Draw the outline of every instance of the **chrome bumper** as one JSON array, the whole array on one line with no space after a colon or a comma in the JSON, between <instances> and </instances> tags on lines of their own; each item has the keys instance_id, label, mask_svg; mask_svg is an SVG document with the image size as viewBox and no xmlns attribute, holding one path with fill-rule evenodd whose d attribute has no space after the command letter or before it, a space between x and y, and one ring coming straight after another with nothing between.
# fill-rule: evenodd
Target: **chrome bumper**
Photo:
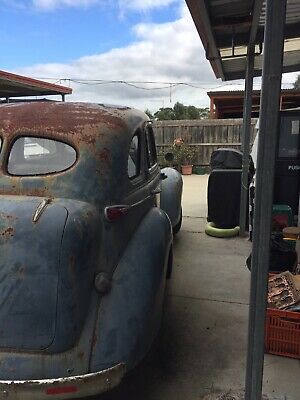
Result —
<instances>
[{"instance_id":1,"label":"chrome bumper","mask_svg":"<svg viewBox=\"0 0 300 400\"><path fill-rule=\"evenodd\" d=\"M53 379L18 381L0 381L0 399L15 400L27 400L60 399L66 399L84 397L102 393L107 391L118 385L121 381L125 373L125 364L119 364L111 368L98 372L84 375Z\"/></svg>"}]
</instances>

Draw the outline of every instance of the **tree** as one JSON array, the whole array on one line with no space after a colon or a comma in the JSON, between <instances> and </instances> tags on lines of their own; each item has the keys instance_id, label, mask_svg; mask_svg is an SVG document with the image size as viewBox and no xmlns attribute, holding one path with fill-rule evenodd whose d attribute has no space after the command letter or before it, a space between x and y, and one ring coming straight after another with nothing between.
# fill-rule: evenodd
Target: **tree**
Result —
<instances>
[{"instance_id":1,"label":"tree","mask_svg":"<svg viewBox=\"0 0 300 400\"><path fill-rule=\"evenodd\" d=\"M204 108L199 108L200 119L205 119L209 118L209 115L210 111L208 107Z\"/></svg>"},{"instance_id":2,"label":"tree","mask_svg":"<svg viewBox=\"0 0 300 400\"><path fill-rule=\"evenodd\" d=\"M155 118L154 116L148 108L147 110L146 108L145 113L151 120Z\"/></svg>"},{"instance_id":3,"label":"tree","mask_svg":"<svg viewBox=\"0 0 300 400\"><path fill-rule=\"evenodd\" d=\"M295 80L293 87L294 85L294 89L300 90L300 75L298 75L296 81Z\"/></svg>"},{"instance_id":4,"label":"tree","mask_svg":"<svg viewBox=\"0 0 300 400\"><path fill-rule=\"evenodd\" d=\"M159 120L172 120L176 119L175 116L173 108L165 108L161 107L156 113L154 113L155 118L156 118Z\"/></svg>"},{"instance_id":5,"label":"tree","mask_svg":"<svg viewBox=\"0 0 300 400\"><path fill-rule=\"evenodd\" d=\"M187 106L186 109L188 117L188 119L194 120L195 119L200 119L200 109L199 109L194 106Z\"/></svg>"},{"instance_id":6,"label":"tree","mask_svg":"<svg viewBox=\"0 0 300 400\"><path fill-rule=\"evenodd\" d=\"M186 106L179 102L176 102L173 108L168 107L166 108L160 108L155 114L154 112L154 117L158 120L188 120L203 119L208 118L209 114L209 108L198 108L194 106Z\"/></svg>"},{"instance_id":7,"label":"tree","mask_svg":"<svg viewBox=\"0 0 300 400\"><path fill-rule=\"evenodd\" d=\"M187 107L182 104L183 103L176 102L173 108L176 121L177 120L181 120L188 119Z\"/></svg>"}]
</instances>

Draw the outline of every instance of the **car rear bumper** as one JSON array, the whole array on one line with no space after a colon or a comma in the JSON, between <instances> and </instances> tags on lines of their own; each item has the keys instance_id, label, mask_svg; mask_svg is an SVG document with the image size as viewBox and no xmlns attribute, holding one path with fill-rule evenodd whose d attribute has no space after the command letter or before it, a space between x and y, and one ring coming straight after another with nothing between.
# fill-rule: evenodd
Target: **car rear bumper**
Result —
<instances>
[{"instance_id":1,"label":"car rear bumper","mask_svg":"<svg viewBox=\"0 0 300 400\"><path fill-rule=\"evenodd\" d=\"M98 372L89 374L76 376L53 379L36 380L26 381L0 381L0 399L17 400L69 399L83 397L102 393L107 391L118 385L121 381L125 373L126 368L124 364L119 364L111 368Z\"/></svg>"}]
</instances>

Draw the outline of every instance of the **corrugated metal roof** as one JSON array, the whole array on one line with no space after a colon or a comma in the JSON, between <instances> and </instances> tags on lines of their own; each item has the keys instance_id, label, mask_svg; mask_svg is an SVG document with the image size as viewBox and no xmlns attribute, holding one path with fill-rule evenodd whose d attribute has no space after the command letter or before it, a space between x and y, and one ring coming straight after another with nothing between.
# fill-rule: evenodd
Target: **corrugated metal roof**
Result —
<instances>
[{"instance_id":1,"label":"corrugated metal roof","mask_svg":"<svg viewBox=\"0 0 300 400\"><path fill-rule=\"evenodd\" d=\"M188 6L201 39L206 52L206 56L211 64L216 76L224 80L243 79L245 75L247 47L250 42L256 44L255 49L256 53L254 67L254 76L261 76L263 59L263 45L265 18L266 4L266 0L185 0ZM300 70L300 0L287 0L284 55L283 66L283 72L291 72Z\"/></svg>"},{"instance_id":2,"label":"corrugated metal roof","mask_svg":"<svg viewBox=\"0 0 300 400\"><path fill-rule=\"evenodd\" d=\"M0 98L5 98L33 96L56 95L63 95L72 93L72 89L64 86L53 84L39 80L15 74L0 70Z\"/></svg>"},{"instance_id":3,"label":"corrugated metal roof","mask_svg":"<svg viewBox=\"0 0 300 400\"><path fill-rule=\"evenodd\" d=\"M239 95L244 94L244 90L218 90L214 91L207 92L208 97L215 96L221 96L223 95L228 96L236 94ZM287 95L292 95L299 96L300 98L300 90L294 89L281 89L281 92ZM252 92L253 95L260 95L261 90L259 89L254 89Z\"/></svg>"}]
</instances>

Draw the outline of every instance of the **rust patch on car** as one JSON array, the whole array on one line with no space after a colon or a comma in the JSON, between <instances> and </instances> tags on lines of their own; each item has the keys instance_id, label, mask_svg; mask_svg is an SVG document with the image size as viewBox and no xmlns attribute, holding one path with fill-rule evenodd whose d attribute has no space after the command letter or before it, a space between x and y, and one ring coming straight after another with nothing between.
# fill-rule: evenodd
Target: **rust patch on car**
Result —
<instances>
[{"instance_id":1,"label":"rust patch on car","mask_svg":"<svg viewBox=\"0 0 300 400\"><path fill-rule=\"evenodd\" d=\"M94 145L96 144L96 140L95 136L91 135L85 135L82 139L85 143L89 144Z\"/></svg>"},{"instance_id":2,"label":"rust patch on car","mask_svg":"<svg viewBox=\"0 0 300 400\"><path fill-rule=\"evenodd\" d=\"M105 148L104 149L100 151L97 155L97 158L101 161L107 163L111 162L111 153L109 149Z\"/></svg>"},{"instance_id":3,"label":"rust patch on car","mask_svg":"<svg viewBox=\"0 0 300 400\"><path fill-rule=\"evenodd\" d=\"M12 187L7 186L9 187L2 188L0 191L0 195L19 195L23 193L27 196L38 197L45 197L49 198L54 199L54 198L46 187L41 189L37 188L33 189L29 189Z\"/></svg>"},{"instance_id":4,"label":"rust patch on car","mask_svg":"<svg viewBox=\"0 0 300 400\"><path fill-rule=\"evenodd\" d=\"M19 218L13 215L7 214L6 213L0 212L0 219L4 219L8 221L14 221L18 219Z\"/></svg>"},{"instance_id":5,"label":"rust patch on car","mask_svg":"<svg viewBox=\"0 0 300 400\"><path fill-rule=\"evenodd\" d=\"M77 136L76 140L81 141L85 141L90 144L94 144L93 136L87 132L89 129L93 131L96 126L106 125L112 128L125 128L126 126L124 119L125 114L128 110L120 110L116 113L109 109L99 105L93 104L49 102L45 102L10 104L6 104L0 107L0 128L6 135L19 132L23 134L27 132L35 133L41 136L52 134L65 134Z\"/></svg>"},{"instance_id":6,"label":"rust patch on car","mask_svg":"<svg viewBox=\"0 0 300 400\"><path fill-rule=\"evenodd\" d=\"M0 232L0 234L3 238L8 239L12 238L14 235L14 229L11 227L9 227L4 230Z\"/></svg>"}]
</instances>

